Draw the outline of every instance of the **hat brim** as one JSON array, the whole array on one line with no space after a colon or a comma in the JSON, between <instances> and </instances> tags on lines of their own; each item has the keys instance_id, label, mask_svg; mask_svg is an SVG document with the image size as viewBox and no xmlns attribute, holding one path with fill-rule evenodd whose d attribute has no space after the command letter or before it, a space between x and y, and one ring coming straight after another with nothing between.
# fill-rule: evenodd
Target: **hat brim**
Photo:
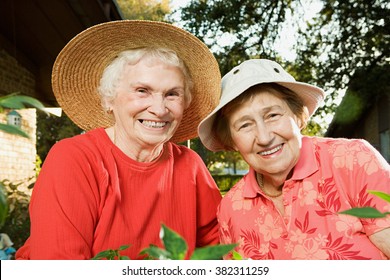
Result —
<instances>
[{"instance_id":1,"label":"hat brim","mask_svg":"<svg viewBox=\"0 0 390 280\"><path fill-rule=\"evenodd\" d=\"M198 127L198 132L201 137L203 143L205 147L214 152L226 150L226 147L220 141L213 130L213 126L217 112L219 111L230 102L239 96L245 91L251 87L255 85L268 82L267 81L262 80L260 83L255 78L253 82L242 83L246 86L239 88L234 89L238 93L235 95L227 95L227 98L224 99L222 98L217 106L206 118L202 120ZM298 94L302 98L304 105L308 108L309 116L312 116L317 109L319 105L323 100L325 95L323 90L320 88L315 86L300 82L296 82L277 81L273 80L269 82L280 84Z\"/></svg>"},{"instance_id":2,"label":"hat brim","mask_svg":"<svg viewBox=\"0 0 390 280\"><path fill-rule=\"evenodd\" d=\"M221 75L217 61L206 45L193 35L182 29L163 22L136 20L120 20L96 25L80 33L69 42L58 55L53 67L52 78L52 85L54 94L59 104L72 121L82 129L89 130L100 127L108 127L113 125L114 121L103 110L97 90L103 71L119 53L125 50L150 46L168 48L174 50L186 65L193 81L192 100L190 105L185 111L180 125L170 141L180 142L197 137L197 127L200 121L217 105L220 94Z\"/></svg>"}]
</instances>

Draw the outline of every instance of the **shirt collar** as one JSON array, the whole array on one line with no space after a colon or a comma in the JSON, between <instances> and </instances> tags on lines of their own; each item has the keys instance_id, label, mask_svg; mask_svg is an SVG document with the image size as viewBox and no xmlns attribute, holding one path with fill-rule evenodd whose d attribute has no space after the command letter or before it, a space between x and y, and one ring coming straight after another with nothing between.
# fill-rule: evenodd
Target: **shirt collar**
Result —
<instances>
[{"instance_id":1,"label":"shirt collar","mask_svg":"<svg viewBox=\"0 0 390 280\"><path fill-rule=\"evenodd\" d=\"M297 163L294 168L293 177L289 180L301 180L308 177L314 173L319 169L319 165L316 156L315 146L313 142L313 138L304 136L302 139L302 146L300 150L300 156ZM244 176L245 183L243 187L243 198L253 198L257 196L257 194L261 193L260 189L257 183L255 172L252 168L250 168L248 174Z\"/></svg>"}]
</instances>

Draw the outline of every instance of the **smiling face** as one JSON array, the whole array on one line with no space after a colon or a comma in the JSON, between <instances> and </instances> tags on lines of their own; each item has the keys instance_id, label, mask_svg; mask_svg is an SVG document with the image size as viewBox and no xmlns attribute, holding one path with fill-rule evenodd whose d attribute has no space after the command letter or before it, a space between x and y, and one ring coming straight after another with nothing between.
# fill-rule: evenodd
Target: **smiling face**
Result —
<instances>
[{"instance_id":1,"label":"smiling face","mask_svg":"<svg viewBox=\"0 0 390 280\"><path fill-rule=\"evenodd\" d=\"M302 120L295 115L286 101L279 97L271 90L262 90L254 93L251 98L247 99L242 103L234 107L227 117L228 124L233 148L241 153L246 162L257 172L271 176L277 176L286 178L299 159L301 143L301 135L300 130L302 126Z\"/></svg>"},{"instance_id":2,"label":"smiling face","mask_svg":"<svg viewBox=\"0 0 390 280\"><path fill-rule=\"evenodd\" d=\"M117 145L131 147L136 150L151 149L166 142L173 136L179 125L182 119L184 110L186 105L184 96L185 90L185 85L183 73L178 67L166 64L157 59L149 60L142 59L134 65L127 64L119 81L116 88L117 95L111 103L115 120L115 128L119 137Z\"/></svg>"}]
</instances>

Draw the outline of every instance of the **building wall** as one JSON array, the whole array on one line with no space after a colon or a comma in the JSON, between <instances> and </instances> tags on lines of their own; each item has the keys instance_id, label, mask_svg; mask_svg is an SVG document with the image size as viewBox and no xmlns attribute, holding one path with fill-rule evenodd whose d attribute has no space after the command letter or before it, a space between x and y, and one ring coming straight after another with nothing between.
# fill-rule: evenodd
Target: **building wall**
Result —
<instances>
[{"instance_id":1,"label":"building wall","mask_svg":"<svg viewBox=\"0 0 390 280\"><path fill-rule=\"evenodd\" d=\"M366 140L378 150L385 158L390 163L390 141L389 137L390 125L390 93L381 99L373 106L368 110L366 111L364 116L359 123L356 124L354 129L351 135L345 137L356 138L361 138Z\"/></svg>"},{"instance_id":2,"label":"building wall","mask_svg":"<svg viewBox=\"0 0 390 280\"><path fill-rule=\"evenodd\" d=\"M14 183L25 182L24 185L27 185L33 181L26 182L29 178L35 178L36 146L36 109L23 109L17 111L22 117L22 128L30 137L29 139L15 135L11 135L0 130L0 181L5 180L9 180ZM35 89L35 79L34 75L18 63L19 62L0 46L0 97L15 92L19 92L27 95L33 93ZM7 114L10 110L6 110L0 114L0 123L7 123Z\"/></svg>"},{"instance_id":3,"label":"building wall","mask_svg":"<svg viewBox=\"0 0 390 280\"><path fill-rule=\"evenodd\" d=\"M354 136L353 134L353 138L362 138L366 140L377 149L379 150L380 148L380 143L378 125L378 106L376 105L371 108L373 109L366 111L366 115L361 124L357 126L356 131Z\"/></svg>"},{"instance_id":4,"label":"building wall","mask_svg":"<svg viewBox=\"0 0 390 280\"><path fill-rule=\"evenodd\" d=\"M35 78L33 74L24 67L19 64L18 61L0 46L0 95L8 94L15 92L20 92L27 95L32 95L35 90Z\"/></svg>"}]
</instances>

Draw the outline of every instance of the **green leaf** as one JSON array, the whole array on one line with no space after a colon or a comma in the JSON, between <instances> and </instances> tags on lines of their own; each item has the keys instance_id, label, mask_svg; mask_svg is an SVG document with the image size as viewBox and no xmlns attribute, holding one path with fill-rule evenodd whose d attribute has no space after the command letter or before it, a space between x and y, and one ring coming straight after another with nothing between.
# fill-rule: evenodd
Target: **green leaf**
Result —
<instances>
[{"instance_id":1,"label":"green leaf","mask_svg":"<svg viewBox=\"0 0 390 280\"><path fill-rule=\"evenodd\" d=\"M27 104L27 106L33 107L44 111L45 108L41 102L34 98L29 96L15 94L11 94L0 98L0 107L2 107L12 109L18 109L25 108Z\"/></svg>"},{"instance_id":2,"label":"green leaf","mask_svg":"<svg viewBox=\"0 0 390 280\"><path fill-rule=\"evenodd\" d=\"M171 260L172 258L170 253L164 249L162 249L154 245L150 245L149 247L141 251L139 255L147 255L151 258L153 259L164 260Z\"/></svg>"},{"instance_id":3,"label":"green leaf","mask_svg":"<svg viewBox=\"0 0 390 280\"><path fill-rule=\"evenodd\" d=\"M0 130L1 130L7 133L21 136L27 138L29 138L29 135L25 132L19 128L13 125L9 125L1 123L0 124Z\"/></svg>"},{"instance_id":4,"label":"green leaf","mask_svg":"<svg viewBox=\"0 0 390 280\"><path fill-rule=\"evenodd\" d=\"M0 229L4 224L8 214L8 204L7 197L5 189L5 187L0 181Z\"/></svg>"},{"instance_id":5,"label":"green leaf","mask_svg":"<svg viewBox=\"0 0 390 280\"><path fill-rule=\"evenodd\" d=\"M243 258L237 251L233 251L232 254L233 255L232 259L235 260L243 260Z\"/></svg>"},{"instance_id":6,"label":"green leaf","mask_svg":"<svg viewBox=\"0 0 390 280\"><path fill-rule=\"evenodd\" d=\"M110 249L108 250L107 250L100 252L93 257L92 260L100 260L102 259L113 260L115 256L115 251Z\"/></svg>"},{"instance_id":7,"label":"green leaf","mask_svg":"<svg viewBox=\"0 0 390 280\"><path fill-rule=\"evenodd\" d=\"M368 190L368 193L370 193L378 197L383 199L384 200L388 202L390 202L390 194L385 193L383 192L371 190Z\"/></svg>"},{"instance_id":8,"label":"green leaf","mask_svg":"<svg viewBox=\"0 0 390 280\"><path fill-rule=\"evenodd\" d=\"M171 254L172 259L177 260L182 260L185 258L187 251L188 248L185 240L177 233L166 226L162 224L162 240L166 250Z\"/></svg>"},{"instance_id":9,"label":"green leaf","mask_svg":"<svg viewBox=\"0 0 390 280\"><path fill-rule=\"evenodd\" d=\"M118 251L122 251L125 250L131 246L129 245L123 245L119 247Z\"/></svg>"},{"instance_id":10,"label":"green leaf","mask_svg":"<svg viewBox=\"0 0 390 280\"><path fill-rule=\"evenodd\" d=\"M229 244L225 245L220 245L208 246L201 248L197 248L193 253L190 259L193 260L221 260L223 256L230 252L232 250L238 245L236 244Z\"/></svg>"},{"instance_id":11,"label":"green leaf","mask_svg":"<svg viewBox=\"0 0 390 280\"><path fill-rule=\"evenodd\" d=\"M377 210L377 209L370 207L363 207L359 208L353 208L339 213L341 214L345 214L361 218L382 218L386 217L386 215L390 214L389 212L382 213Z\"/></svg>"},{"instance_id":12,"label":"green leaf","mask_svg":"<svg viewBox=\"0 0 390 280\"><path fill-rule=\"evenodd\" d=\"M92 260L99 260L104 259L111 260L115 260L116 256L119 260L125 260L130 259L126 256L122 256L119 252L126 249L131 246L129 245L123 245L118 248L120 249L114 250L110 249L100 252L93 257Z\"/></svg>"}]
</instances>

